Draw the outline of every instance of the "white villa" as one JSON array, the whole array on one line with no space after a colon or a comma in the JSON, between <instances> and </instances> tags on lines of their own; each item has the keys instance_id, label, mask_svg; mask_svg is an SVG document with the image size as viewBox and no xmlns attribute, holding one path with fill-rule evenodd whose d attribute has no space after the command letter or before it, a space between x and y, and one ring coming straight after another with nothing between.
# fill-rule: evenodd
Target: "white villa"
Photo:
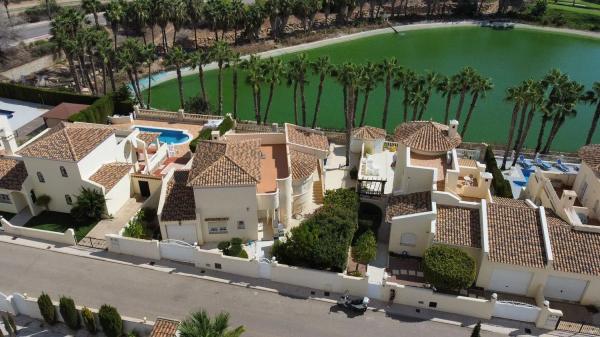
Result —
<instances>
[{"instance_id":1,"label":"white villa","mask_svg":"<svg viewBox=\"0 0 600 337\"><path fill-rule=\"evenodd\" d=\"M71 210L82 188L92 188L102 193L106 199L106 209L108 214L115 214L133 194L136 189L143 198L151 194L150 183L140 175L134 179L133 173L149 173L165 159L167 154L166 145L159 142L157 133L140 132L139 130L120 130L109 126L84 123L62 123L46 130L18 148L11 129L5 122L0 131L0 138L6 153L0 160L0 210L17 214L26 207L32 215L40 214L45 208L36 205L37 198L42 195L50 196L48 210L67 213Z\"/></svg>"},{"instance_id":2,"label":"white villa","mask_svg":"<svg viewBox=\"0 0 600 337\"><path fill-rule=\"evenodd\" d=\"M247 240L272 240L274 236L280 236L299 223L300 215L311 212L322 203L324 181L323 162L327 156L329 145L326 137L322 132L286 123L282 132L237 134L230 132L221 137L214 135L214 140L201 141L197 146L193 158L183 170L176 170L166 176L158 209L158 215L163 239L172 239L199 244L222 241L237 237Z\"/></svg>"}]
</instances>

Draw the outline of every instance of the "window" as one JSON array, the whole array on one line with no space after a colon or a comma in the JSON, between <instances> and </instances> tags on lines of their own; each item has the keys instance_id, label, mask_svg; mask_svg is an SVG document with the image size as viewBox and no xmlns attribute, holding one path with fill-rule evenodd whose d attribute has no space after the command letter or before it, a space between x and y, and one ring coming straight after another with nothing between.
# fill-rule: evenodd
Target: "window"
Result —
<instances>
[{"instance_id":1,"label":"window","mask_svg":"<svg viewBox=\"0 0 600 337\"><path fill-rule=\"evenodd\" d=\"M238 221L238 228L239 230L243 230L246 229L246 226L244 221Z\"/></svg>"},{"instance_id":2,"label":"window","mask_svg":"<svg viewBox=\"0 0 600 337\"><path fill-rule=\"evenodd\" d=\"M588 185L587 182L584 181L581 188L580 196L580 200L583 201L585 197L585 194L587 190Z\"/></svg>"},{"instance_id":3,"label":"window","mask_svg":"<svg viewBox=\"0 0 600 337\"><path fill-rule=\"evenodd\" d=\"M7 194L0 194L0 203L12 204L10 203L12 203L9 195Z\"/></svg>"},{"instance_id":4,"label":"window","mask_svg":"<svg viewBox=\"0 0 600 337\"><path fill-rule=\"evenodd\" d=\"M221 234L228 233L228 227L227 229L228 222L228 218L205 218L205 220L207 224L209 234Z\"/></svg>"},{"instance_id":5,"label":"window","mask_svg":"<svg viewBox=\"0 0 600 337\"><path fill-rule=\"evenodd\" d=\"M70 205L72 205L72 200L71 196L67 194L66 196L65 194L65 199L67 204Z\"/></svg>"},{"instance_id":6,"label":"window","mask_svg":"<svg viewBox=\"0 0 600 337\"><path fill-rule=\"evenodd\" d=\"M401 235L400 244L402 245L415 246L417 238L415 234L411 233L404 233Z\"/></svg>"},{"instance_id":7,"label":"window","mask_svg":"<svg viewBox=\"0 0 600 337\"><path fill-rule=\"evenodd\" d=\"M67 171L66 170L64 166L60 166L60 169L59 167L62 177L68 177Z\"/></svg>"},{"instance_id":8,"label":"window","mask_svg":"<svg viewBox=\"0 0 600 337\"><path fill-rule=\"evenodd\" d=\"M40 183L45 183L45 181L44 177L42 173L38 171L37 173L37 177Z\"/></svg>"},{"instance_id":9,"label":"window","mask_svg":"<svg viewBox=\"0 0 600 337\"><path fill-rule=\"evenodd\" d=\"M224 234L228 232L226 226L209 226L209 234Z\"/></svg>"},{"instance_id":10,"label":"window","mask_svg":"<svg viewBox=\"0 0 600 337\"><path fill-rule=\"evenodd\" d=\"M37 197L33 189L32 191L31 189L30 194L33 204L34 203L37 201Z\"/></svg>"}]
</instances>

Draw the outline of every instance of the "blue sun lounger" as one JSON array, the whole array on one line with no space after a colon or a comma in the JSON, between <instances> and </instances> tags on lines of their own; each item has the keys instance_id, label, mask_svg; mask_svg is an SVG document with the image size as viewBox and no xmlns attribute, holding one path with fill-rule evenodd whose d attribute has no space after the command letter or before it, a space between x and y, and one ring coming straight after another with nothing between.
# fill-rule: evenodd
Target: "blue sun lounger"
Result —
<instances>
[{"instance_id":1,"label":"blue sun lounger","mask_svg":"<svg viewBox=\"0 0 600 337\"><path fill-rule=\"evenodd\" d=\"M569 172L569 167L562 163L561 159L558 159L555 165L556 168L563 172Z\"/></svg>"},{"instance_id":2,"label":"blue sun lounger","mask_svg":"<svg viewBox=\"0 0 600 337\"><path fill-rule=\"evenodd\" d=\"M543 162L541 159L537 158L536 158L535 162L537 166L539 166L542 170L546 171L551 169L551 166L547 163Z\"/></svg>"},{"instance_id":3,"label":"blue sun lounger","mask_svg":"<svg viewBox=\"0 0 600 337\"><path fill-rule=\"evenodd\" d=\"M532 167L532 165L529 160L525 159L526 158L522 155L520 155L517 162L523 169L528 170Z\"/></svg>"}]
</instances>

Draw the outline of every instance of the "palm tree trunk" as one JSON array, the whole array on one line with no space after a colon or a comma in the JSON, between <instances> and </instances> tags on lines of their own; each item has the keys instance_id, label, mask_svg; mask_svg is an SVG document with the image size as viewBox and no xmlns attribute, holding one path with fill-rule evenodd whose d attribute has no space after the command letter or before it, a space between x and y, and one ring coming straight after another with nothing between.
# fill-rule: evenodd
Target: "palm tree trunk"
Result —
<instances>
[{"instance_id":1,"label":"palm tree trunk","mask_svg":"<svg viewBox=\"0 0 600 337\"><path fill-rule=\"evenodd\" d=\"M134 69L133 73L135 81L135 84L140 97L140 101L139 104L143 106L143 99L140 86L139 83L140 83L138 73L136 69Z\"/></svg>"},{"instance_id":2,"label":"palm tree trunk","mask_svg":"<svg viewBox=\"0 0 600 337\"><path fill-rule=\"evenodd\" d=\"M152 79L151 62L149 62L148 67L148 79L147 98L147 105L146 103L147 109L150 109L151 99L151 91L152 83L151 85Z\"/></svg>"},{"instance_id":3,"label":"palm tree trunk","mask_svg":"<svg viewBox=\"0 0 600 337\"><path fill-rule=\"evenodd\" d=\"M204 74L203 70L202 65L199 65L199 78L201 90L201 94L203 98L204 101L208 104L206 91L205 88Z\"/></svg>"},{"instance_id":4,"label":"palm tree trunk","mask_svg":"<svg viewBox=\"0 0 600 337\"><path fill-rule=\"evenodd\" d=\"M542 122L540 128L537 139L537 145L536 143L535 153L537 153L540 151L542 144L543 138L545 131L546 125L550 118L545 115L542 118Z\"/></svg>"},{"instance_id":5,"label":"palm tree trunk","mask_svg":"<svg viewBox=\"0 0 600 337\"><path fill-rule=\"evenodd\" d=\"M428 106L428 103L430 99L431 95L430 91L427 95L418 115L418 120L422 120L423 116L424 116L424 112L425 112Z\"/></svg>"},{"instance_id":6,"label":"palm tree trunk","mask_svg":"<svg viewBox=\"0 0 600 337\"><path fill-rule=\"evenodd\" d=\"M555 137L563 123L564 119L560 118L558 118L558 116L554 119L552 127L545 146L543 150L542 149L542 153L548 153L550 149L552 143Z\"/></svg>"},{"instance_id":7,"label":"palm tree trunk","mask_svg":"<svg viewBox=\"0 0 600 337\"><path fill-rule=\"evenodd\" d=\"M96 75L96 69L93 56L90 53L89 57L92 71L92 77L95 90L96 94L97 93L99 92L98 87Z\"/></svg>"},{"instance_id":8,"label":"palm tree trunk","mask_svg":"<svg viewBox=\"0 0 600 337\"><path fill-rule=\"evenodd\" d=\"M268 98L264 116L263 119L263 124L267 124L268 118L269 113L272 101L274 90L275 83L274 81L270 83L269 90Z\"/></svg>"},{"instance_id":9,"label":"palm tree trunk","mask_svg":"<svg viewBox=\"0 0 600 337\"><path fill-rule=\"evenodd\" d=\"M416 119L418 115L418 109L419 105L418 104L414 104L413 107L412 119L413 121L416 120Z\"/></svg>"},{"instance_id":10,"label":"palm tree trunk","mask_svg":"<svg viewBox=\"0 0 600 337\"><path fill-rule=\"evenodd\" d=\"M9 23L9 25L12 25L12 21L8 7L8 3L6 2L5 1L4 5L7 16Z\"/></svg>"},{"instance_id":11,"label":"palm tree trunk","mask_svg":"<svg viewBox=\"0 0 600 337\"><path fill-rule=\"evenodd\" d=\"M355 110L356 112L356 107L358 104L358 93L359 91L357 87L355 90L354 88L352 95L353 97L352 104L353 102L352 107L351 124L352 128L356 127L355 121L356 117Z\"/></svg>"},{"instance_id":12,"label":"palm tree trunk","mask_svg":"<svg viewBox=\"0 0 600 337\"><path fill-rule=\"evenodd\" d=\"M178 29L178 27L174 25L174 29L172 42L172 46L175 46L176 42L176 38Z\"/></svg>"},{"instance_id":13,"label":"palm tree trunk","mask_svg":"<svg viewBox=\"0 0 600 337\"><path fill-rule=\"evenodd\" d=\"M316 127L317 123L317 119L320 109L321 98L323 90L323 86L325 78L325 74L321 74L318 89L317 97L316 101L314 114L312 123L312 127L313 129Z\"/></svg>"},{"instance_id":14,"label":"palm tree trunk","mask_svg":"<svg viewBox=\"0 0 600 337\"><path fill-rule=\"evenodd\" d=\"M114 49L116 52L117 48L117 35L118 31L117 33L118 28L115 26L116 27L112 27L113 36L114 42Z\"/></svg>"},{"instance_id":15,"label":"palm tree trunk","mask_svg":"<svg viewBox=\"0 0 600 337\"><path fill-rule=\"evenodd\" d=\"M80 54L78 58L79 60L79 68L82 75L85 81L87 86L91 89L92 92L95 96L95 89L89 76L89 73L85 67L85 64L81 55Z\"/></svg>"},{"instance_id":16,"label":"palm tree trunk","mask_svg":"<svg viewBox=\"0 0 600 337\"><path fill-rule=\"evenodd\" d=\"M391 76L389 73L386 77L385 92L385 96L383 112L382 121L382 129L386 129L387 124L388 110L391 91Z\"/></svg>"},{"instance_id":17,"label":"palm tree trunk","mask_svg":"<svg viewBox=\"0 0 600 337\"><path fill-rule=\"evenodd\" d=\"M295 124L298 125L298 121L297 102L297 96L298 82L296 81L294 81L293 90L293 100L294 116Z\"/></svg>"},{"instance_id":18,"label":"palm tree trunk","mask_svg":"<svg viewBox=\"0 0 600 337\"><path fill-rule=\"evenodd\" d=\"M72 55L67 54L67 58L69 66L69 69L73 78L74 84L75 82L75 87L78 93L82 93L80 81L75 67L74 62Z\"/></svg>"},{"instance_id":19,"label":"palm tree trunk","mask_svg":"<svg viewBox=\"0 0 600 337\"><path fill-rule=\"evenodd\" d=\"M160 27L162 36L162 42L165 54L166 53L168 52L168 46L166 34L166 27L162 26Z\"/></svg>"},{"instance_id":20,"label":"palm tree trunk","mask_svg":"<svg viewBox=\"0 0 600 337\"><path fill-rule=\"evenodd\" d=\"M459 103L456 111L455 118L458 121L460 121L460 119L462 112L463 107L466 94L466 89L463 89L461 92Z\"/></svg>"},{"instance_id":21,"label":"palm tree trunk","mask_svg":"<svg viewBox=\"0 0 600 337\"><path fill-rule=\"evenodd\" d=\"M184 107L184 99L183 84L180 66L177 66L176 69L178 83L179 91L180 105L180 109L183 109Z\"/></svg>"},{"instance_id":22,"label":"palm tree trunk","mask_svg":"<svg viewBox=\"0 0 600 337\"><path fill-rule=\"evenodd\" d=\"M102 80L103 90L103 94L106 95L107 91L107 76L106 71L107 73L106 64L103 59L102 61L102 69L101 67L102 75Z\"/></svg>"},{"instance_id":23,"label":"palm tree trunk","mask_svg":"<svg viewBox=\"0 0 600 337\"><path fill-rule=\"evenodd\" d=\"M261 118L260 114L259 99L259 95L258 90L256 86L253 86L254 107L255 113L255 117L257 124L260 124Z\"/></svg>"},{"instance_id":24,"label":"palm tree trunk","mask_svg":"<svg viewBox=\"0 0 600 337\"><path fill-rule=\"evenodd\" d=\"M403 121L406 122L407 122L408 114L408 88L405 88L404 90L403 109Z\"/></svg>"},{"instance_id":25,"label":"palm tree trunk","mask_svg":"<svg viewBox=\"0 0 600 337\"><path fill-rule=\"evenodd\" d=\"M599 102L596 107L595 113L593 118L592 123L588 132L588 134L586 138L586 145L591 144L593 136L597 127L599 119L600 119L600 102Z\"/></svg>"},{"instance_id":26,"label":"palm tree trunk","mask_svg":"<svg viewBox=\"0 0 600 337\"><path fill-rule=\"evenodd\" d=\"M133 76L131 70L126 70L127 74L134 92L135 97L138 102L141 102L139 93L135 85L135 81Z\"/></svg>"},{"instance_id":27,"label":"palm tree trunk","mask_svg":"<svg viewBox=\"0 0 600 337\"><path fill-rule=\"evenodd\" d=\"M108 72L110 79L112 92L115 92L116 90L116 80L115 82L113 67L112 62L109 57L108 66Z\"/></svg>"},{"instance_id":28,"label":"palm tree trunk","mask_svg":"<svg viewBox=\"0 0 600 337\"><path fill-rule=\"evenodd\" d=\"M234 119L237 119L237 111L238 81L238 76L237 69L235 66L233 69L232 79L233 85L233 113ZM257 123L260 124L260 112L258 118Z\"/></svg>"},{"instance_id":29,"label":"palm tree trunk","mask_svg":"<svg viewBox=\"0 0 600 337\"><path fill-rule=\"evenodd\" d=\"M519 125L517 129L517 134L516 141L514 145L513 149L515 152L518 145L518 142L521 138L522 134L524 130L524 126L527 113L528 103L526 101L521 110L520 116L520 120Z\"/></svg>"},{"instance_id":30,"label":"palm tree trunk","mask_svg":"<svg viewBox=\"0 0 600 337\"><path fill-rule=\"evenodd\" d=\"M197 28L195 24L194 25L193 29L194 33L194 40L195 50L198 50L198 46L197 33Z\"/></svg>"},{"instance_id":31,"label":"palm tree trunk","mask_svg":"<svg viewBox=\"0 0 600 337\"><path fill-rule=\"evenodd\" d=\"M361 117L359 125L360 127L364 126L367 112L368 101L370 92L370 89L366 89L364 95L364 99L362 108Z\"/></svg>"},{"instance_id":32,"label":"palm tree trunk","mask_svg":"<svg viewBox=\"0 0 600 337\"><path fill-rule=\"evenodd\" d=\"M461 137L464 139L471 117L477 102L479 96L479 92L477 91L473 94L471 103L461 132Z\"/></svg>"},{"instance_id":33,"label":"palm tree trunk","mask_svg":"<svg viewBox=\"0 0 600 337\"><path fill-rule=\"evenodd\" d=\"M513 139L514 134L514 130L518 113L520 107L519 103L516 103L513 109L508 139L506 146L502 164L501 169L501 170L505 170L506 168L506 164L507 160L510 150Z\"/></svg>"},{"instance_id":34,"label":"palm tree trunk","mask_svg":"<svg viewBox=\"0 0 600 337\"><path fill-rule=\"evenodd\" d=\"M350 109L350 101L349 103L350 97L348 87L344 85L343 92L345 121L346 143L345 151L346 163L347 168L350 164L350 142L351 134L350 115L349 111Z\"/></svg>"},{"instance_id":35,"label":"palm tree trunk","mask_svg":"<svg viewBox=\"0 0 600 337\"><path fill-rule=\"evenodd\" d=\"M530 108L524 128L520 138L517 138L517 145L515 151L515 155L511 166L515 166L517 159L521 153L523 147L528 135L529 129L531 125L535 113L535 109L536 110L535 105Z\"/></svg>"},{"instance_id":36,"label":"palm tree trunk","mask_svg":"<svg viewBox=\"0 0 600 337\"><path fill-rule=\"evenodd\" d=\"M306 126L307 119L306 112L305 88L305 83L304 76L301 76L300 83L299 82L300 90L301 107L302 119L302 126Z\"/></svg>"},{"instance_id":37,"label":"palm tree trunk","mask_svg":"<svg viewBox=\"0 0 600 337\"><path fill-rule=\"evenodd\" d=\"M219 62L218 67L218 114L222 116L223 111L223 107L222 90L222 70L223 66L221 62Z\"/></svg>"}]
</instances>

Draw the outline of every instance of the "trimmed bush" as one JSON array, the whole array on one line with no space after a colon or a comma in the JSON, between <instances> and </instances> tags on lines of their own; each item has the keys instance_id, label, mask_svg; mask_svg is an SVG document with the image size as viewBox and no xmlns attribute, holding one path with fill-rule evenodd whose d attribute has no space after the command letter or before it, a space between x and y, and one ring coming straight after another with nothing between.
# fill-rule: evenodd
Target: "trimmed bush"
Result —
<instances>
[{"instance_id":1,"label":"trimmed bush","mask_svg":"<svg viewBox=\"0 0 600 337\"><path fill-rule=\"evenodd\" d=\"M123 324L122 319L116 308L108 305L102 305L99 311L98 315L100 324L104 333L108 337L121 337L123 330Z\"/></svg>"},{"instance_id":2,"label":"trimmed bush","mask_svg":"<svg viewBox=\"0 0 600 337\"><path fill-rule=\"evenodd\" d=\"M91 105L78 113L73 115L69 119L69 121L74 122L83 122L105 124L108 116L112 116L115 111L115 105L114 101L113 96L109 94L97 100Z\"/></svg>"},{"instance_id":3,"label":"trimmed bush","mask_svg":"<svg viewBox=\"0 0 600 337\"><path fill-rule=\"evenodd\" d=\"M512 190L509 182L505 180L503 175L497 165L496 159L490 146L488 146L485 153L486 171L492 173L493 178L492 183L492 187L496 195L501 197L512 198Z\"/></svg>"},{"instance_id":4,"label":"trimmed bush","mask_svg":"<svg viewBox=\"0 0 600 337\"><path fill-rule=\"evenodd\" d=\"M190 142L189 146L192 153L195 153L197 145L201 140L211 140L211 132L214 130L207 128L203 128L199 133L199 135ZM226 116L218 128L220 135L222 135L233 128L235 124L235 122L230 116Z\"/></svg>"},{"instance_id":5,"label":"trimmed bush","mask_svg":"<svg viewBox=\"0 0 600 337\"><path fill-rule=\"evenodd\" d=\"M478 322L475 326L472 332L471 337L481 337L481 323L479 320Z\"/></svg>"},{"instance_id":6,"label":"trimmed bush","mask_svg":"<svg viewBox=\"0 0 600 337\"><path fill-rule=\"evenodd\" d=\"M348 189L340 188L335 190L326 190L324 198L324 205L334 207L340 207L352 212L356 218L359 206L359 199L358 195L354 189Z\"/></svg>"},{"instance_id":7,"label":"trimmed bush","mask_svg":"<svg viewBox=\"0 0 600 337\"><path fill-rule=\"evenodd\" d=\"M231 239L231 245L234 246L236 245L239 246L243 244L243 240L240 238L235 237Z\"/></svg>"},{"instance_id":8,"label":"trimmed bush","mask_svg":"<svg viewBox=\"0 0 600 337\"><path fill-rule=\"evenodd\" d=\"M9 83L0 83L0 97L2 97L24 101L54 106L64 102L91 105L100 97L94 96L84 95L68 92L35 87Z\"/></svg>"},{"instance_id":9,"label":"trimmed bush","mask_svg":"<svg viewBox=\"0 0 600 337\"><path fill-rule=\"evenodd\" d=\"M75 306L73 299L62 296L59 301L59 310L62 317L66 325L73 330L78 330L80 327L80 319L79 314Z\"/></svg>"},{"instance_id":10,"label":"trimmed bush","mask_svg":"<svg viewBox=\"0 0 600 337\"><path fill-rule=\"evenodd\" d=\"M94 315L91 311L91 310L86 307L84 307L81 312L81 313L83 320L84 325L87 331L93 334L97 333L97 327Z\"/></svg>"},{"instance_id":11,"label":"trimmed bush","mask_svg":"<svg viewBox=\"0 0 600 337\"><path fill-rule=\"evenodd\" d=\"M435 245L428 248L424 253L423 262L424 276L426 280L439 290L447 290L454 291L470 287L474 283L476 275L476 264L474 259L465 252L457 248L441 245Z\"/></svg>"},{"instance_id":12,"label":"trimmed bush","mask_svg":"<svg viewBox=\"0 0 600 337\"><path fill-rule=\"evenodd\" d=\"M46 293L42 293L38 298L37 302L41 314L45 322L51 325L55 324L57 321L56 310L50 298Z\"/></svg>"}]
</instances>

